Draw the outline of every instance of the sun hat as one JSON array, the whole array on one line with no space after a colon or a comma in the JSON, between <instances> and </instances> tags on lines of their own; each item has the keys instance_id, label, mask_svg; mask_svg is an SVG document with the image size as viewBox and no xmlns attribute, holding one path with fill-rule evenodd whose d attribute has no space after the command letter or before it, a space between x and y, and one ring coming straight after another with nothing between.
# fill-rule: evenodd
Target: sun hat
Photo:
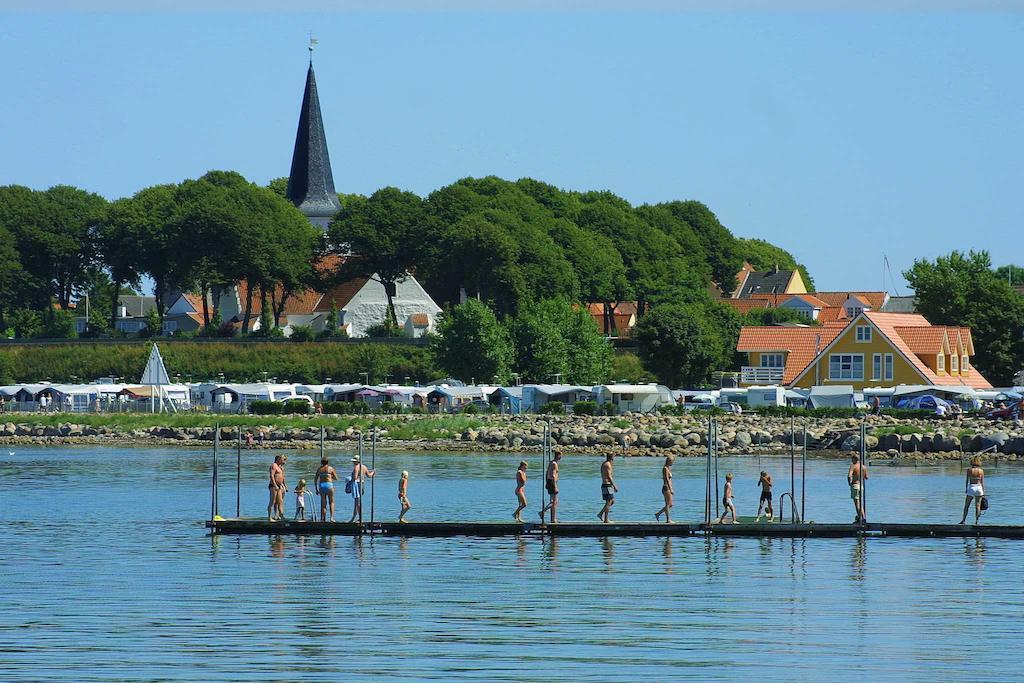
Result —
<instances>
[{"instance_id":1,"label":"sun hat","mask_svg":"<svg viewBox=\"0 0 1024 683\"><path fill-rule=\"evenodd\" d=\"M360 456L356 455L354 456L353 456L351 460L353 463L357 463L360 462Z\"/></svg>"}]
</instances>

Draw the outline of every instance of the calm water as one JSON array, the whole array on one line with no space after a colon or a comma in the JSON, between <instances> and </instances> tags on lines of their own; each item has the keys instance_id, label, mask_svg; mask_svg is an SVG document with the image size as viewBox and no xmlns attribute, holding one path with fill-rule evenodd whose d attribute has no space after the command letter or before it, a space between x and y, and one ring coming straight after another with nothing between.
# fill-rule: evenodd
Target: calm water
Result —
<instances>
[{"instance_id":1,"label":"calm water","mask_svg":"<svg viewBox=\"0 0 1024 683\"><path fill-rule=\"evenodd\" d=\"M856 680L1020 680L1024 675L1016 650L1024 634L1024 543L1004 540L788 539L430 539L295 537L209 537L197 521L209 514L209 453L163 449L23 448L12 455L0 450L0 523L5 543L0 559L0 679L5 680L413 680L676 680L681 679ZM379 455L376 516L394 518L397 471L411 471L412 520L508 519L514 508L512 477L518 456ZM955 465L872 469L869 514L876 521L958 521L963 477ZM648 519L660 505L659 460L616 461L621 491L614 519ZM808 462L808 517L820 522L852 520L842 463ZM569 457L563 462L563 519L593 519L600 504L596 479L599 459ZM990 523L1024 523L1024 510L1011 503L1024 485L1024 468L989 467ZM703 461L676 461L677 519L697 520L703 507ZM243 454L242 514L265 511L266 452ZM723 459L720 471L734 470L741 515L756 510L758 459ZM221 513L234 513L234 453L222 460ZM290 454L288 483L314 472L314 454ZM788 487L788 460L760 460L777 477L776 496ZM534 454L528 515L536 515L540 483Z\"/></svg>"}]
</instances>

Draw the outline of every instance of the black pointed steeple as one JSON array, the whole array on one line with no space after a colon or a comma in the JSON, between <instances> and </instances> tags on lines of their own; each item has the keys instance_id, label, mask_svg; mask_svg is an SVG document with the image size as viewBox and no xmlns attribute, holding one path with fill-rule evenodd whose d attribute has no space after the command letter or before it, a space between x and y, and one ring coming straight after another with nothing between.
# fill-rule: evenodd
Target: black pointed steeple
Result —
<instances>
[{"instance_id":1,"label":"black pointed steeple","mask_svg":"<svg viewBox=\"0 0 1024 683\"><path fill-rule=\"evenodd\" d=\"M341 209L335 190L313 68L310 60L297 131L287 191L287 197L316 225L326 228L334 214Z\"/></svg>"}]
</instances>

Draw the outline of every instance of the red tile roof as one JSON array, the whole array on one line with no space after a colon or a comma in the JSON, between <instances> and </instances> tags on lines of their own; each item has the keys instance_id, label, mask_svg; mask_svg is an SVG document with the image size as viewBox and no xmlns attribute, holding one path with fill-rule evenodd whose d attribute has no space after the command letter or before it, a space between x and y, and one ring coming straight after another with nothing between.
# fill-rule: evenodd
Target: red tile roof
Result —
<instances>
[{"instance_id":1,"label":"red tile roof","mask_svg":"<svg viewBox=\"0 0 1024 683\"><path fill-rule=\"evenodd\" d=\"M767 309L771 308L771 302L766 299L756 298L748 298L746 299L723 299L717 302L729 306L741 314L745 314L751 310L760 309Z\"/></svg>"},{"instance_id":2,"label":"red tile roof","mask_svg":"<svg viewBox=\"0 0 1024 683\"><path fill-rule=\"evenodd\" d=\"M737 348L739 352L775 351L787 353L782 383L787 384L791 382L814 360L815 356L836 338L842 331L845 326L782 327L778 326L746 326L741 329Z\"/></svg>"},{"instance_id":3,"label":"red tile roof","mask_svg":"<svg viewBox=\"0 0 1024 683\"><path fill-rule=\"evenodd\" d=\"M833 291L829 292L817 291L814 296L825 303L825 305L830 306L842 307L845 302L852 296L862 299L865 302L874 310L880 310L887 296L887 292L881 291Z\"/></svg>"}]
</instances>

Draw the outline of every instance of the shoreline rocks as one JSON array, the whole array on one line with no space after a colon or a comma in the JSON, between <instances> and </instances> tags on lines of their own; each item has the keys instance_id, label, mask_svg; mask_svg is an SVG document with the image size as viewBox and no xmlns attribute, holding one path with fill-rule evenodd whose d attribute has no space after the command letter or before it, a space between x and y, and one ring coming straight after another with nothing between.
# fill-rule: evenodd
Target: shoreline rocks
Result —
<instances>
[{"instance_id":1,"label":"shoreline rocks","mask_svg":"<svg viewBox=\"0 0 1024 683\"><path fill-rule=\"evenodd\" d=\"M379 448L386 450L501 452L540 451L545 426L549 421L553 443L567 454L605 453L613 451L631 456L666 456L699 457L707 452L707 419L700 416L626 415L614 417L576 416L498 415L471 416L479 424L454 432L442 426L430 433L433 438L391 439L386 428L379 429ZM959 459L968 454L985 451L1011 461L1024 456L1024 426L1008 422L994 423L981 418L970 418L957 422L868 416L866 445L873 458ZM805 432L809 457L832 457L860 450L860 418L776 418L747 414L719 416L718 444L721 455L782 455L792 448L802 450ZM214 427L156 426L140 429L120 430L112 426L75 424L73 415L60 424L36 424L28 414L17 422L0 423L0 444L26 444L176 445L207 448L214 437ZM266 425L265 449L316 449L319 444L319 426L303 428ZM359 432L351 426L325 428L325 438L331 450L352 448ZM225 448L232 448L238 436L236 427L221 427L221 438ZM390 425L424 418L420 416L374 416ZM446 417L426 416L435 421Z\"/></svg>"}]
</instances>

